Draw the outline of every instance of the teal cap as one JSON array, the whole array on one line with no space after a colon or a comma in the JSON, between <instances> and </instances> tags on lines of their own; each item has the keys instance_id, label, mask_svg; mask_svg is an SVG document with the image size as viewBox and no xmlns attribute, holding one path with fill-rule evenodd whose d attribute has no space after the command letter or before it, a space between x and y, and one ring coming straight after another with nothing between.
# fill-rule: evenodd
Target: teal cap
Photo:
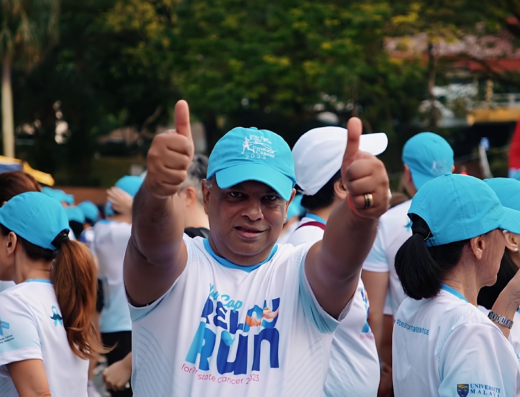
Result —
<instances>
[{"instance_id":1,"label":"teal cap","mask_svg":"<svg viewBox=\"0 0 520 397\"><path fill-rule=\"evenodd\" d=\"M452 172L452 168L454 164L454 153L448 142L443 138L435 133L427 132L423 132L414 136L407 141L403 149L402 158L403 163L409 167L413 182L417 190L418 190L426 183L435 178Z\"/></svg>"},{"instance_id":2,"label":"teal cap","mask_svg":"<svg viewBox=\"0 0 520 397\"><path fill-rule=\"evenodd\" d=\"M129 194L133 199L141 187L144 179L139 176L131 176L127 175L122 177L116 182L115 187L119 188ZM105 206L105 213L108 217L114 215L114 211L109 200Z\"/></svg>"},{"instance_id":3,"label":"teal cap","mask_svg":"<svg viewBox=\"0 0 520 397\"><path fill-rule=\"evenodd\" d=\"M501 229L520 234L520 211L504 207L491 187L482 180L469 176L457 174L447 174L427 182L413 197L408 216L413 221L414 214L420 217L428 224L431 232L426 241L428 246L437 246L470 239L487 233L496 229Z\"/></svg>"},{"instance_id":4,"label":"teal cap","mask_svg":"<svg viewBox=\"0 0 520 397\"><path fill-rule=\"evenodd\" d=\"M0 208L0 223L8 229L29 242L39 247L52 250L58 249L52 243L60 233L69 231L69 223L65 210L59 201L39 192L27 192L15 196Z\"/></svg>"},{"instance_id":5,"label":"teal cap","mask_svg":"<svg viewBox=\"0 0 520 397\"><path fill-rule=\"evenodd\" d=\"M86 200L80 203L79 203L77 207L82 211L85 217L85 219L91 223L93 222L94 223L100 219L100 213L98 207L92 202L88 200Z\"/></svg>"},{"instance_id":6,"label":"teal cap","mask_svg":"<svg viewBox=\"0 0 520 397\"><path fill-rule=\"evenodd\" d=\"M291 198L292 190L296 183L293 158L290 148L283 138L277 134L268 130L259 130L253 127L249 128L237 127L225 134L216 144L208 160L207 180L215 175L217 183L220 188L225 189L246 181L258 181L269 186L279 194L286 202Z\"/></svg>"},{"instance_id":7,"label":"teal cap","mask_svg":"<svg viewBox=\"0 0 520 397\"><path fill-rule=\"evenodd\" d=\"M515 210L520 211L520 181L510 178L493 178L484 180L493 190L501 202L504 207L510 208Z\"/></svg>"},{"instance_id":8,"label":"teal cap","mask_svg":"<svg viewBox=\"0 0 520 397\"><path fill-rule=\"evenodd\" d=\"M75 206L70 206L64 208L69 221L73 221L81 223L85 223L85 216L83 212L79 207Z\"/></svg>"},{"instance_id":9,"label":"teal cap","mask_svg":"<svg viewBox=\"0 0 520 397\"><path fill-rule=\"evenodd\" d=\"M42 193L59 201L60 202L64 202L69 205L75 204L74 203L74 197L72 194L68 194L63 191L64 190L49 188L51 187L43 187L42 189Z\"/></svg>"}]
</instances>

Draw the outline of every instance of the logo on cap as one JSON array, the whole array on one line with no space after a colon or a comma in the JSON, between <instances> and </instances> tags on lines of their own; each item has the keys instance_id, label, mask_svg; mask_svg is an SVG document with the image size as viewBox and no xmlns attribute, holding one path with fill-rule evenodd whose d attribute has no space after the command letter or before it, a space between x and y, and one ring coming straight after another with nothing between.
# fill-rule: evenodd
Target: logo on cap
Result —
<instances>
[{"instance_id":1,"label":"logo on cap","mask_svg":"<svg viewBox=\"0 0 520 397\"><path fill-rule=\"evenodd\" d=\"M275 152L270 145L272 145L271 141L264 137L254 135L250 135L249 138L247 137L244 138L242 154L244 154L245 158L249 158L266 159L266 157L275 158Z\"/></svg>"}]
</instances>

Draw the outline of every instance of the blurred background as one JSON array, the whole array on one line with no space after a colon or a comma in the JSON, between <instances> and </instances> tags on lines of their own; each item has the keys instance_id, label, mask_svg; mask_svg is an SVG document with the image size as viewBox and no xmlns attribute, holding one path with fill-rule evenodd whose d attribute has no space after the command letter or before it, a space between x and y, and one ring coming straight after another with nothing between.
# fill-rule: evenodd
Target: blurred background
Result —
<instances>
[{"instance_id":1,"label":"blurred background","mask_svg":"<svg viewBox=\"0 0 520 397\"><path fill-rule=\"evenodd\" d=\"M104 190L124 174L140 175L146 168L146 154L154 135L174 125L173 108L177 99L185 98L190 103L196 151L208 154L218 138L234 126L255 126L278 132L292 145L308 129L324 125L344 125L350 116L362 117L365 132L387 132L391 144L383 157L395 190L402 170L401 151L405 140L420 131L434 131L445 137L455 149L456 171L478 176L506 176L520 167L520 160L515 160L514 132L520 113L520 0L426 0L422 1L384 0L274 0L5 0L1 2L0 55L2 59L2 151L6 157L0 160L5 167L28 167L52 175L48 183L63 187L82 201L82 188L90 188L89 198L104 203ZM92 195L98 188L99 200Z\"/></svg>"}]
</instances>

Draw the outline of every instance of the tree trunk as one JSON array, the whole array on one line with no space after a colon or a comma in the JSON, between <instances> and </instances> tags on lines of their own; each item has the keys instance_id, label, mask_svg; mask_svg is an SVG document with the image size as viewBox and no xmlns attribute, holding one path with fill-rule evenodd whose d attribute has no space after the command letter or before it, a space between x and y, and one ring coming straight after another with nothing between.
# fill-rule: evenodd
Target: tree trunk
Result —
<instances>
[{"instance_id":1,"label":"tree trunk","mask_svg":"<svg viewBox=\"0 0 520 397\"><path fill-rule=\"evenodd\" d=\"M13 103L11 79L11 69L12 63L10 57L5 57L3 61L2 86L1 96L2 108L2 124L3 146L3 151L5 156L14 158L15 155L14 150L14 122Z\"/></svg>"},{"instance_id":2,"label":"tree trunk","mask_svg":"<svg viewBox=\"0 0 520 397\"><path fill-rule=\"evenodd\" d=\"M435 105L436 98L433 92L435 86L436 74L436 58L434 52L434 46L431 40L428 44L428 96L430 104L430 118L429 123L432 128L437 127L438 119L438 111Z\"/></svg>"}]
</instances>

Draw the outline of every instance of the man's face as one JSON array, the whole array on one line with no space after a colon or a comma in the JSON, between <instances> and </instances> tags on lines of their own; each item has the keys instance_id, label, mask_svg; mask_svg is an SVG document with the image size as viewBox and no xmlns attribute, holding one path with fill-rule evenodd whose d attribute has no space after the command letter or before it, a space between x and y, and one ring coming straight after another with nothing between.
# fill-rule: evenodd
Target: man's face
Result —
<instances>
[{"instance_id":1,"label":"man's face","mask_svg":"<svg viewBox=\"0 0 520 397\"><path fill-rule=\"evenodd\" d=\"M210 190L203 183L205 210L209 217L210 229L210 241L216 253L234 263L241 265L253 265L263 261L268 256L277 240L284 224L289 203L283 200L280 195L270 187L262 183L254 181L244 182L227 189L220 189L215 180Z\"/></svg>"}]
</instances>

